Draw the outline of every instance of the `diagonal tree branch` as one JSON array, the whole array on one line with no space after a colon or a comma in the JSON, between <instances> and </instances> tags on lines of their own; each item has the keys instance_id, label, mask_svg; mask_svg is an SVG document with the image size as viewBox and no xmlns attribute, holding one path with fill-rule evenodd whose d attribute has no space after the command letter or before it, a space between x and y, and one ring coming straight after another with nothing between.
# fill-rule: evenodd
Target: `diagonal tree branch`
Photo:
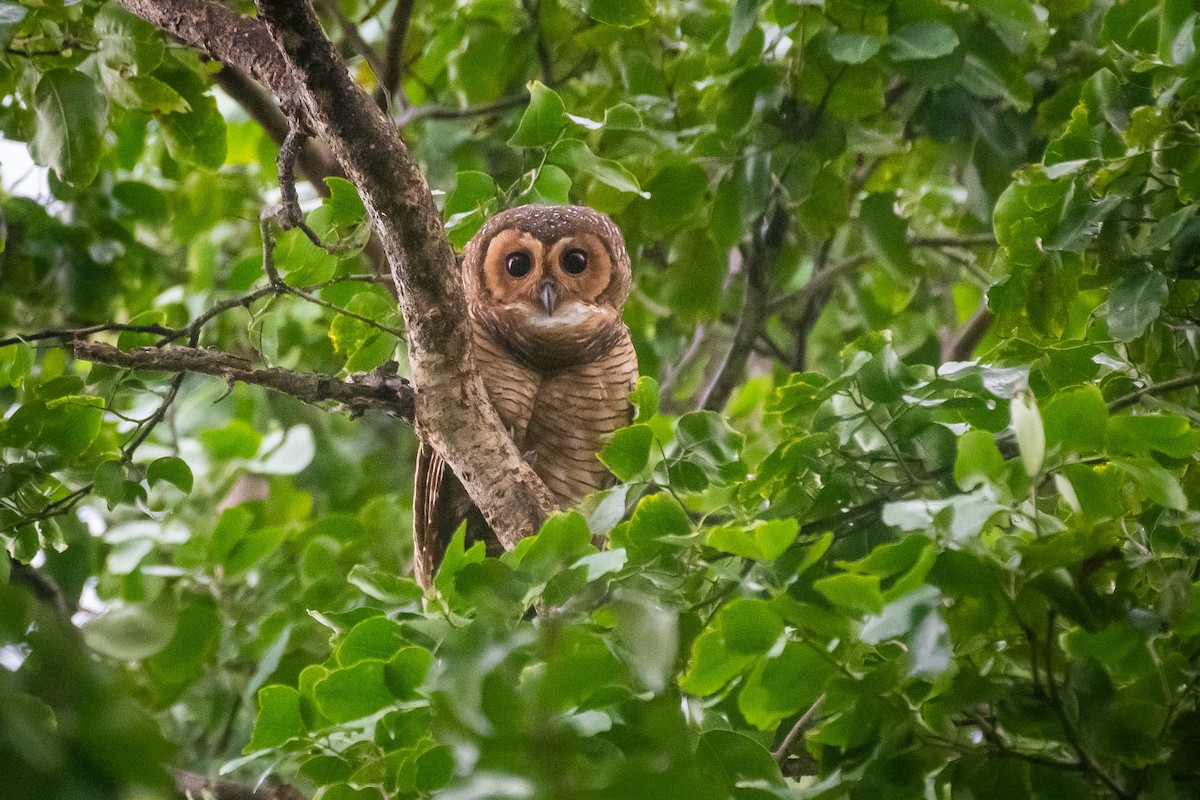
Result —
<instances>
[{"instance_id":1,"label":"diagonal tree branch","mask_svg":"<svg viewBox=\"0 0 1200 800\"><path fill-rule=\"evenodd\" d=\"M761 232L756 235L744 262L745 282L743 304L736 324L730 349L709 386L701 403L703 409L717 411L722 409L744 376L747 361L768 315L768 306L771 284L771 272L783 243L790 220L790 216L783 204L777 202Z\"/></svg>"},{"instance_id":2,"label":"diagonal tree branch","mask_svg":"<svg viewBox=\"0 0 1200 800\"><path fill-rule=\"evenodd\" d=\"M371 218L399 289L415 383L417 387L415 423L422 436L450 465L502 543L509 548L537 529L555 506L549 491L519 454L493 407L475 368L461 274L427 184L392 123L350 75L321 28L309 0L258 0L259 14L281 46L290 67L303 83L304 90L282 100L285 110L294 105L315 126L359 190Z\"/></svg>"},{"instance_id":3,"label":"diagonal tree branch","mask_svg":"<svg viewBox=\"0 0 1200 800\"><path fill-rule=\"evenodd\" d=\"M240 68L275 91L292 123L320 135L361 195L399 290L416 392L414 420L421 435L450 465L502 543L510 549L521 538L535 531L554 508L553 496L520 455L491 404L475 368L460 271L426 181L401 140L397 128L353 79L322 30L309 0L258 0L259 20L240 15L211 0L119 0L124 7L220 61Z\"/></svg>"},{"instance_id":4,"label":"diagonal tree branch","mask_svg":"<svg viewBox=\"0 0 1200 800\"><path fill-rule=\"evenodd\" d=\"M236 12L215 0L116 0L126 9L223 64L236 67L265 85L282 98L296 94L300 87L290 66L284 59L273 38L261 21Z\"/></svg>"},{"instance_id":5,"label":"diagonal tree branch","mask_svg":"<svg viewBox=\"0 0 1200 800\"><path fill-rule=\"evenodd\" d=\"M386 107L387 101L398 95L403 108L408 106L408 100L402 89L401 79L404 65L404 46L416 0L398 0L389 24L380 91L381 106Z\"/></svg>"}]
</instances>

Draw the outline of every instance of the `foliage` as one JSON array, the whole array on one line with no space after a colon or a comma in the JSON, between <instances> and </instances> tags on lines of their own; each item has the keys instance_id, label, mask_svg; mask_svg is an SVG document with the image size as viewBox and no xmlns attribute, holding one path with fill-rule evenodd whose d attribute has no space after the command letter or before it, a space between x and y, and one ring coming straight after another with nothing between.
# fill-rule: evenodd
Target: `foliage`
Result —
<instances>
[{"instance_id":1,"label":"foliage","mask_svg":"<svg viewBox=\"0 0 1200 800\"><path fill-rule=\"evenodd\" d=\"M278 237L274 255L289 292L265 283L258 215L276 188L275 144L257 121L211 86L215 69L110 2L0 2L0 128L50 171L44 197L5 196L0 322L13 337L0 350L0 615L0 762L13 797L153 796L166 791L160 763L254 780L269 772L327 799L394 797L1187 797L1196 794L1200 636L1196 310L1200 177L1195 4L1189 0L967 0L672 0L417 3L404 45L406 70L392 109L443 202L450 239L460 247L491 212L518 202L583 202L610 213L626 233L637 285L625 314L642 362L635 420L600 455L623 483L496 560L454 543L428 600L408 578L412 435L391 419L349 420L258 389L87 365L69 358L70 330L96 325L120 348L200 343L268 365L346 376L403 355L394 303L365 253L364 210L351 185L334 177L306 197L310 227L343 246L330 255L293 230ZM369 88L380 79L347 31L380 50L397 3L342 0L326 23ZM751 325L750 373L720 410L695 410L743 327ZM748 266L768 263L763 318L745 318Z\"/></svg>"}]
</instances>

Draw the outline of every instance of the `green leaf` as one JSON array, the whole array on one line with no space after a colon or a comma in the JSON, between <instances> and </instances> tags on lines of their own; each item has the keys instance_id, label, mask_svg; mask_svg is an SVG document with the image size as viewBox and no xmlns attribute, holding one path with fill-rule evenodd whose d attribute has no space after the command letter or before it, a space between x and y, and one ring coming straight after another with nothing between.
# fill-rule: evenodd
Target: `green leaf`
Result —
<instances>
[{"instance_id":1,"label":"green leaf","mask_svg":"<svg viewBox=\"0 0 1200 800\"><path fill-rule=\"evenodd\" d=\"M740 797L737 787L749 785L766 786L782 791L786 785L778 764L763 744L751 737L733 730L709 730L701 735L697 753L703 756L700 769L708 774L707 782L714 791L723 790L730 793L719 796ZM774 794L763 791L763 795L770 796Z\"/></svg>"},{"instance_id":2,"label":"green leaf","mask_svg":"<svg viewBox=\"0 0 1200 800\"><path fill-rule=\"evenodd\" d=\"M643 375L638 378L635 388L630 395L630 402L638 409L634 422L643 423L648 421L657 414L660 406L660 394L659 383L652 377Z\"/></svg>"},{"instance_id":3,"label":"green leaf","mask_svg":"<svg viewBox=\"0 0 1200 800\"><path fill-rule=\"evenodd\" d=\"M550 156L556 163L573 168L591 176L598 181L622 193L635 194L644 198L649 197L648 193L643 192L635 176L618 162L596 156L584 142L576 139L563 139L554 146Z\"/></svg>"},{"instance_id":4,"label":"green leaf","mask_svg":"<svg viewBox=\"0 0 1200 800\"><path fill-rule=\"evenodd\" d=\"M734 653L748 654L763 653L770 649L782 634L784 629L783 622L775 612L767 601L752 599L735 599L723 607L718 613L714 622L715 629L719 631L726 649Z\"/></svg>"},{"instance_id":5,"label":"green leaf","mask_svg":"<svg viewBox=\"0 0 1200 800\"><path fill-rule=\"evenodd\" d=\"M859 635L865 643L874 645L890 639L902 638L908 647L908 673L909 677L935 678L950 668L953 658L948 627L940 615L941 593L936 587L926 585L888 604L879 614L866 618Z\"/></svg>"},{"instance_id":6,"label":"green leaf","mask_svg":"<svg viewBox=\"0 0 1200 800\"><path fill-rule=\"evenodd\" d=\"M1166 276L1154 270L1143 270L1126 275L1112 288L1108 303L1108 327L1110 335L1119 342L1130 342L1142 335L1151 324L1159 318L1169 293L1169 285Z\"/></svg>"},{"instance_id":7,"label":"green leaf","mask_svg":"<svg viewBox=\"0 0 1200 800\"><path fill-rule=\"evenodd\" d=\"M535 80L529 86L530 100L515 132L508 142L510 146L523 148L548 147L556 142L566 125L565 105L557 93L540 82Z\"/></svg>"},{"instance_id":8,"label":"green leaf","mask_svg":"<svg viewBox=\"0 0 1200 800\"><path fill-rule=\"evenodd\" d=\"M570 192L572 185L571 177L560 168L552 164L545 164L539 170L530 191L529 202L553 205L561 205L570 203Z\"/></svg>"},{"instance_id":9,"label":"green leaf","mask_svg":"<svg viewBox=\"0 0 1200 800\"><path fill-rule=\"evenodd\" d=\"M689 668L680 679L679 685L682 690L697 696L709 695L721 690L728 682L738 675L755 660L756 656L736 653L729 650L725 645L721 634L715 630L709 630L700 635L693 643Z\"/></svg>"},{"instance_id":10,"label":"green leaf","mask_svg":"<svg viewBox=\"0 0 1200 800\"><path fill-rule=\"evenodd\" d=\"M185 493L190 493L193 487L193 476L190 468L185 461L177 457L169 456L157 459L150 464L147 470L147 480L151 486L160 481L165 481L172 484Z\"/></svg>"},{"instance_id":11,"label":"green leaf","mask_svg":"<svg viewBox=\"0 0 1200 800\"><path fill-rule=\"evenodd\" d=\"M130 68L146 76L161 64L165 51L165 46L162 33L153 25L113 3L107 3L97 12L94 21L99 47L99 53L108 67L124 72Z\"/></svg>"},{"instance_id":12,"label":"green leaf","mask_svg":"<svg viewBox=\"0 0 1200 800\"><path fill-rule=\"evenodd\" d=\"M584 12L593 19L604 24L620 27L635 27L648 21L655 10L655 0L583 0Z\"/></svg>"},{"instance_id":13,"label":"green leaf","mask_svg":"<svg viewBox=\"0 0 1200 800\"><path fill-rule=\"evenodd\" d=\"M704 200L708 182L707 172L695 163L674 163L667 166L652 179L647 187L650 197L645 203L646 222L655 229L666 230L687 226L698 213Z\"/></svg>"},{"instance_id":14,"label":"green leaf","mask_svg":"<svg viewBox=\"0 0 1200 800\"><path fill-rule=\"evenodd\" d=\"M103 462L97 467L93 477L93 489L96 494L114 504L121 502L125 496L126 476L123 462L119 459L112 459Z\"/></svg>"},{"instance_id":15,"label":"green leaf","mask_svg":"<svg viewBox=\"0 0 1200 800\"><path fill-rule=\"evenodd\" d=\"M853 613L870 612L879 613L883 607L883 599L880 587L880 579L878 575L862 575L850 573L838 573L819 579L813 583L813 588L820 593L835 606Z\"/></svg>"},{"instance_id":16,"label":"green leaf","mask_svg":"<svg viewBox=\"0 0 1200 800\"><path fill-rule=\"evenodd\" d=\"M889 42L892 57L894 61L927 60L949 55L958 47L959 39L954 30L944 23L926 20L905 25L890 35Z\"/></svg>"},{"instance_id":17,"label":"green leaf","mask_svg":"<svg viewBox=\"0 0 1200 800\"><path fill-rule=\"evenodd\" d=\"M278 747L292 738L304 735L305 727L300 710L300 695L293 687L281 685L270 685L260 689L258 693L258 712L250 742L242 751L247 754L265 749Z\"/></svg>"},{"instance_id":18,"label":"green leaf","mask_svg":"<svg viewBox=\"0 0 1200 800\"><path fill-rule=\"evenodd\" d=\"M737 0L732 12L729 32L726 42L726 52L731 55L737 52L746 36L755 25L759 7L763 0Z\"/></svg>"},{"instance_id":19,"label":"green leaf","mask_svg":"<svg viewBox=\"0 0 1200 800\"><path fill-rule=\"evenodd\" d=\"M415 782L417 789L423 792L431 792L440 789L448 784L454 776L455 762L452 749L445 745L428 749L417 758Z\"/></svg>"},{"instance_id":20,"label":"green leaf","mask_svg":"<svg viewBox=\"0 0 1200 800\"><path fill-rule=\"evenodd\" d=\"M128 604L111 607L82 626L83 638L91 648L102 654L121 661L136 661L146 659L163 649L170 642L175 630L176 616L173 603L159 603L149 604Z\"/></svg>"},{"instance_id":21,"label":"green leaf","mask_svg":"<svg viewBox=\"0 0 1200 800\"><path fill-rule=\"evenodd\" d=\"M643 471L648 463L653 440L653 430L646 424L635 424L628 427L617 430L604 446L598 456L601 462L621 481L630 481Z\"/></svg>"},{"instance_id":22,"label":"green leaf","mask_svg":"<svg viewBox=\"0 0 1200 800\"><path fill-rule=\"evenodd\" d=\"M832 59L837 62L847 64L862 64L869 60L877 54L885 43L883 39L877 36L863 33L839 31L829 36L826 42L826 47Z\"/></svg>"},{"instance_id":23,"label":"green leaf","mask_svg":"<svg viewBox=\"0 0 1200 800\"><path fill-rule=\"evenodd\" d=\"M898 216L894 208L897 198L894 192L871 194L862 201L861 218L864 223L867 241L882 265L897 276L912 275L916 269L908 242L908 224Z\"/></svg>"},{"instance_id":24,"label":"green leaf","mask_svg":"<svg viewBox=\"0 0 1200 800\"><path fill-rule=\"evenodd\" d=\"M641 130L644 126L643 121L639 112L635 106L629 103L623 102L617 104L606 110L603 123L603 128L608 131L629 130Z\"/></svg>"},{"instance_id":25,"label":"green leaf","mask_svg":"<svg viewBox=\"0 0 1200 800\"><path fill-rule=\"evenodd\" d=\"M223 164L226 156L227 136L225 121L213 97L205 93L204 83L195 73L185 67L172 67L168 69L164 67L156 71L155 76L177 91L187 102L190 110L182 113L163 114L157 117L171 158L214 171Z\"/></svg>"},{"instance_id":26,"label":"green leaf","mask_svg":"<svg viewBox=\"0 0 1200 800\"><path fill-rule=\"evenodd\" d=\"M1188 501L1178 478L1173 473L1150 459L1114 459L1113 464L1140 486L1152 501L1163 507L1179 511L1187 511Z\"/></svg>"},{"instance_id":27,"label":"green leaf","mask_svg":"<svg viewBox=\"0 0 1200 800\"><path fill-rule=\"evenodd\" d=\"M706 538L706 545L736 555L761 561L772 561L784 553L796 539L799 534L799 523L791 518L765 521L756 521L747 526L721 526L709 529Z\"/></svg>"},{"instance_id":28,"label":"green leaf","mask_svg":"<svg viewBox=\"0 0 1200 800\"><path fill-rule=\"evenodd\" d=\"M348 722L374 713L392 704L394 699L385 679L385 662L378 660L362 660L349 667L332 670L313 685L313 696L318 710L331 721L338 723Z\"/></svg>"},{"instance_id":29,"label":"green leaf","mask_svg":"<svg viewBox=\"0 0 1200 800\"><path fill-rule=\"evenodd\" d=\"M30 154L37 164L51 168L63 182L82 186L90 184L97 174L103 149L104 126L107 118L107 103L98 92L92 79L80 72L69 69L53 69L41 76L34 91L33 101L36 129L30 143Z\"/></svg>"},{"instance_id":30,"label":"green leaf","mask_svg":"<svg viewBox=\"0 0 1200 800\"><path fill-rule=\"evenodd\" d=\"M424 648L411 646L402 648L389 659L385 668L385 677L388 688L395 697L402 700L416 697L416 690L423 684L433 662L433 654Z\"/></svg>"},{"instance_id":31,"label":"green leaf","mask_svg":"<svg viewBox=\"0 0 1200 800\"><path fill-rule=\"evenodd\" d=\"M1069 208L1053 234L1043 245L1046 250L1082 253L1090 240L1097 235L1103 222L1126 198L1119 195L1110 195L1095 201L1086 200Z\"/></svg>"},{"instance_id":32,"label":"green leaf","mask_svg":"<svg viewBox=\"0 0 1200 800\"><path fill-rule=\"evenodd\" d=\"M1004 472L1004 459L997 446L993 435L985 431L971 430L959 438L954 469L955 482L963 491L970 491L984 483L998 481Z\"/></svg>"},{"instance_id":33,"label":"green leaf","mask_svg":"<svg viewBox=\"0 0 1200 800\"><path fill-rule=\"evenodd\" d=\"M692 524L685 510L671 494L659 493L642 498L634 511L629 527L629 536L632 542L643 544L654 542L664 537L677 537L686 536L692 533Z\"/></svg>"},{"instance_id":34,"label":"green leaf","mask_svg":"<svg viewBox=\"0 0 1200 800\"><path fill-rule=\"evenodd\" d=\"M399 623L385 616L373 616L360 622L353 627L338 646L336 652L338 663L342 666L350 666L360 661L370 659L385 661L391 658L405 644Z\"/></svg>"},{"instance_id":35,"label":"green leaf","mask_svg":"<svg viewBox=\"0 0 1200 800\"><path fill-rule=\"evenodd\" d=\"M1051 448L1056 448L1062 453L1089 453L1102 450L1105 446L1106 424L1108 420L1108 408L1100 389L1094 383L1084 386L1066 390L1054 396L1046 406L1043 415L1047 445Z\"/></svg>"},{"instance_id":36,"label":"green leaf","mask_svg":"<svg viewBox=\"0 0 1200 800\"><path fill-rule=\"evenodd\" d=\"M1171 415L1139 415L1123 414L1107 419L1107 438L1110 452L1121 454L1146 455L1153 451L1178 459L1191 459L1200 449L1200 430L1193 429L1187 417Z\"/></svg>"},{"instance_id":37,"label":"green leaf","mask_svg":"<svg viewBox=\"0 0 1200 800\"><path fill-rule=\"evenodd\" d=\"M833 672L832 665L811 646L789 640L779 654L760 660L747 677L738 695L738 708L749 723L760 730L771 730L785 718L811 707L825 688Z\"/></svg>"}]
</instances>

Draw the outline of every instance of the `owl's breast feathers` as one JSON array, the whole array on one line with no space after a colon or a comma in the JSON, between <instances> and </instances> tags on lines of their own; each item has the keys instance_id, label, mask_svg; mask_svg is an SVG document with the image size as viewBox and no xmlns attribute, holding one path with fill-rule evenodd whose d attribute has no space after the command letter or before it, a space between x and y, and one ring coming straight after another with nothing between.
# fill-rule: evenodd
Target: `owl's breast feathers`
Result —
<instances>
[{"instance_id":1,"label":"owl's breast feathers","mask_svg":"<svg viewBox=\"0 0 1200 800\"><path fill-rule=\"evenodd\" d=\"M588 494L611 485L612 477L596 456L610 435L631 420L630 392L637 380L637 358L626 328L618 318L574 349L586 358L567 359L563 353L534 367L511 341L499 342L486 327L478 325L474 339L476 361L494 406L535 472L542 478L564 508L576 504ZM545 340L531 340L536 348L548 344Z\"/></svg>"}]
</instances>

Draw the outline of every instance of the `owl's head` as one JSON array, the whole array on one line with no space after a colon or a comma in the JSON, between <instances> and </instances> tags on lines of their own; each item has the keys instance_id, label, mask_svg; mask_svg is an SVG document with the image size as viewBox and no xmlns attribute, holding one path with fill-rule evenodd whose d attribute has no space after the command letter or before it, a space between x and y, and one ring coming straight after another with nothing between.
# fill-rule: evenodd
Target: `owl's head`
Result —
<instances>
[{"instance_id":1,"label":"owl's head","mask_svg":"<svg viewBox=\"0 0 1200 800\"><path fill-rule=\"evenodd\" d=\"M467 294L474 315L498 337L532 360L575 360L598 348L612 338L614 326L620 327L620 312L628 296L631 282L630 262L621 233L607 216L588 207L528 205L506 210L489 219L465 248L463 265Z\"/></svg>"}]
</instances>

